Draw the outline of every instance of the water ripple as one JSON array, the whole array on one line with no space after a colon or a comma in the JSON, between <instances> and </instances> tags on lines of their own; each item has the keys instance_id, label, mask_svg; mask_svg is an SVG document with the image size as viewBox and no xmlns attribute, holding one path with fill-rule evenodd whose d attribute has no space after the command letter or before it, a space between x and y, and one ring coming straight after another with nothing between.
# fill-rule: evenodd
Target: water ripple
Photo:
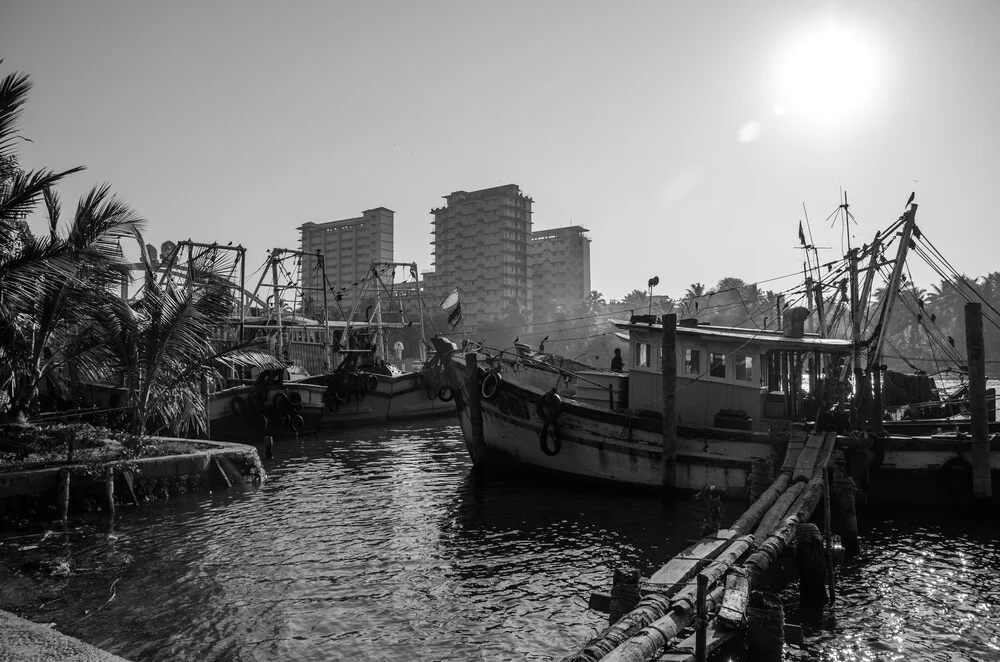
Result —
<instances>
[{"instance_id":1,"label":"water ripple","mask_svg":"<svg viewBox=\"0 0 1000 662\"><path fill-rule=\"evenodd\" d=\"M137 662L184 659L250 662L260 660L556 660L574 649L604 626L606 617L586 609L590 591L608 589L614 567L628 562L648 575L697 535L704 514L688 497L669 504L654 496L563 485L531 477L473 477L458 428L442 423L412 425L389 431L372 428L278 444L275 459L266 463L270 481L258 489L196 494L122 511L111 528L96 521L45 539L45 553L71 559L80 572L58 587L60 596L38 619L55 622L61 630ZM865 534L868 550L841 574L836 614L809 628L805 646L788 651L790 660L996 660L999 654L1000 590L995 574L999 561L996 527L973 522L937 524L896 518L876 521ZM15 544L3 544L0 558L10 567L24 562ZM794 617L794 590L786 595ZM112 582L117 596L108 600Z\"/></svg>"}]
</instances>

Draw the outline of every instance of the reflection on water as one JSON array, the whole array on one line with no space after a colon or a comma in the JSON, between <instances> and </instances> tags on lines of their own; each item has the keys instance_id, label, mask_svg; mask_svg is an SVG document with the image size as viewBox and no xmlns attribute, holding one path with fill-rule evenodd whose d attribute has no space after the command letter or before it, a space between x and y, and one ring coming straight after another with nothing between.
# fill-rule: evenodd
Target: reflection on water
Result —
<instances>
[{"instance_id":1,"label":"reflection on water","mask_svg":"<svg viewBox=\"0 0 1000 662\"><path fill-rule=\"evenodd\" d=\"M793 659L837 661L900 660L983 661L1000 659L1000 523L962 517L954 511L928 517L926 513L871 513L866 548L859 558L843 568L839 579L836 610L819 624L807 629L807 643ZM785 593L791 603L795 595Z\"/></svg>"},{"instance_id":2,"label":"reflection on water","mask_svg":"<svg viewBox=\"0 0 1000 662\"><path fill-rule=\"evenodd\" d=\"M133 660L452 660L559 659L604 626L605 616L587 610L589 591L608 588L613 567L630 562L648 575L698 533L704 513L690 497L666 505L656 496L554 484L534 477L474 478L457 426L434 420L389 431L363 428L328 439L311 438L277 444L275 460L266 462L270 480L259 489L191 495L120 512L112 528L97 519L42 538L15 531L0 539L0 561L17 568L41 551L53 558L69 558L77 574L65 580L46 580L41 609L33 602L24 614ZM997 652L997 530L982 525L961 527L964 537L954 544L955 531L892 519L874 526L869 536L877 543L842 578L836 613L809 631L806 646L789 654L802 660L995 659ZM731 504L728 520L740 509Z\"/></svg>"}]
</instances>

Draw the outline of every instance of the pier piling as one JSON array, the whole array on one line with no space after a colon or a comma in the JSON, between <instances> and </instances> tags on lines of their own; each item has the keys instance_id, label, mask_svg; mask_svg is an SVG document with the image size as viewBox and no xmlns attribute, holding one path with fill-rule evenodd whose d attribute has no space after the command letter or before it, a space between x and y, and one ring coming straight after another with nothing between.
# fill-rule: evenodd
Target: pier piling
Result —
<instances>
[{"instance_id":1,"label":"pier piling","mask_svg":"<svg viewBox=\"0 0 1000 662\"><path fill-rule=\"evenodd\" d=\"M71 472L67 467L60 471L59 480L59 508L61 519L65 523L68 519L68 513L70 497L70 492Z\"/></svg>"},{"instance_id":2,"label":"pier piling","mask_svg":"<svg viewBox=\"0 0 1000 662\"><path fill-rule=\"evenodd\" d=\"M115 492L114 479L114 469L109 466L105 468L105 496L107 512L112 515L115 513L115 503L114 496Z\"/></svg>"},{"instance_id":3,"label":"pier piling","mask_svg":"<svg viewBox=\"0 0 1000 662\"><path fill-rule=\"evenodd\" d=\"M676 417L675 411L676 407L676 329L677 317L674 312L663 316L662 323L663 332L662 341L662 368L663 410L662 439L663 452L662 465L662 485L665 490L670 490L676 486L676 458L677 450Z\"/></svg>"},{"instance_id":4,"label":"pier piling","mask_svg":"<svg viewBox=\"0 0 1000 662\"><path fill-rule=\"evenodd\" d=\"M981 303L970 302L965 305L965 323L968 358L968 367L971 428L972 443L973 495L977 501L989 501L992 497L992 484L986 400L985 352Z\"/></svg>"},{"instance_id":5,"label":"pier piling","mask_svg":"<svg viewBox=\"0 0 1000 662\"><path fill-rule=\"evenodd\" d=\"M614 624L625 614L633 610L638 603L640 598L639 584L640 580L640 571L632 566L621 566L614 571L613 584L611 595L609 618L609 624Z\"/></svg>"},{"instance_id":6,"label":"pier piling","mask_svg":"<svg viewBox=\"0 0 1000 662\"><path fill-rule=\"evenodd\" d=\"M810 523L798 524L796 535L796 549L795 556L799 577L800 603L804 609L819 609L825 602L825 579L827 572L826 556L824 548L823 537L817 525Z\"/></svg>"}]
</instances>

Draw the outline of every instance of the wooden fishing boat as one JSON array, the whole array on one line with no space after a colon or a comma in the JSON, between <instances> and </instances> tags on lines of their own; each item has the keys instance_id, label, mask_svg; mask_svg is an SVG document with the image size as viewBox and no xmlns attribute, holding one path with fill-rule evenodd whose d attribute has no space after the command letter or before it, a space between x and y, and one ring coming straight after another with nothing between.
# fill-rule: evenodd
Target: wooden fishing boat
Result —
<instances>
[{"instance_id":1,"label":"wooden fishing boat","mask_svg":"<svg viewBox=\"0 0 1000 662\"><path fill-rule=\"evenodd\" d=\"M233 386L211 393L208 403L209 425L209 438L214 440L253 443L260 443L268 436L275 437L292 436L316 431L319 427L325 410L325 388L293 379L290 370L276 370L263 371L253 382Z\"/></svg>"},{"instance_id":2,"label":"wooden fishing boat","mask_svg":"<svg viewBox=\"0 0 1000 662\"><path fill-rule=\"evenodd\" d=\"M632 349L628 374L594 370L575 374L576 390L566 390L567 372L525 360L524 354L480 355L475 385L465 378L465 357L447 339L434 339L455 392L460 422L474 465L493 468L536 469L558 475L644 488L660 488L663 483L663 375L661 366L663 326L656 316L640 316L615 324L627 333ZM804 333L800 324L792 324L782 332L700 325L691 319L676 327L676 488L694 490L710 487L734 496L744 495L754 460L768 460L780 466L789 441L789 420L804 406L805 394L797 387L805 361L834 363L851 352L851 342ZM482 432L479 440L471 413L474 386L481 410ZM538 386L539 373L548 375L548 388Z\"/></svg>"},{"instance_id":3,"label":"wooden fishing boat","mask_svg":"<svg viewBox=\"0 0 1000 662\"><path fill-rule=\"evenodd\" d=\"M375 262L356 286L352 307L344 320L329 320L326 293L332 289L326 281L321 254L274 248L262 274L272 274L272 296L263 298L264 275L253 294L253 300L260 305L259 315L243 320L242 327L248 333L266 335L275 354L287 362L311 372L300 384L322 391L318 401L323 410L317 424L324 428L335 428L347 425L380 423L421 417L454 415L454 404L439 397L440 383L427 355L423 331L424 311L416 263ZM290 313L272 304L291 294L293 311L306 307L300 302L301 276L293 271L301 269L303 259L318 260L317 269L324 279L322 304L310 303L320 319L309 318L300 312ZM389 341L393 333L414 335L416 329L416 341L405 356L402 340ZM405 311L415 301L418 321L409 320ZM276 267L280 262L291 257L296 261L296 268ZM312 391L302 394L303 402L311 406L316 398ZM397 268L407 275L405 282L395 283ZM292 275L288 283L278 281L278 272ZM340 291L338 301L350 292Z\"/></svg>"}]
</instances>

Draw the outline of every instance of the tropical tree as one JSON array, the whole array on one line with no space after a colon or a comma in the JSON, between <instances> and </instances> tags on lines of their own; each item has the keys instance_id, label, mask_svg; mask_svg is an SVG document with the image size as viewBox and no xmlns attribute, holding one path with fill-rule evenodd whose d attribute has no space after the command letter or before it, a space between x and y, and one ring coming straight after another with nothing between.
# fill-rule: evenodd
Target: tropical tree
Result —
<instances>
[{"instance_id":1,"label":"tropical tree","mask_svg":"<svg viewBox=\"0 0 1000 662\"><path fill-rule=\"evenodd\" d=\"M121 209L101 208L93 197L81 203L76 220L65 235L58 235L53 219L58 217L59 203L50 188L63 177L82 168L75 168L57 173L48 170L24 171L17 166L14 146L19 138L18 123L31 86L28 76L16 73L5 76L0 85L0 195L0 381L3 387L2 421L24 424L41 379L57 365L43 350L57 330L73 325L83 310L78 299L91 293L86 283L99 283L113 273L114 253L125 226L137 222L135 218L121 218ZM50 224L48 236L36 237L28 230L25 220L44 199L49 212Z\"/></svg>"},{"instance_id":2,"label":"tropical tree","mask_svg":"<svg viewBox=\"0 0 1000 662\"><path fill-rule=\"evenodd\" d=\"M646 306L648 302L648 294L644 291L637 289L635 289L624 297L623 302L626 306L630 306L634 308L637 308Z\"/></svg>"},{"instance_id":3,"label":"tropical tree","mask_svg":"<svg viewBox=\"0 0 1000 662\"><path fill-rule=\"evenodd\" d=\"M220 274L208 277L202 272L202 284L196 288L159 287L151 270L147 270L145 279L134 305L114 297L107 297L92 311L93 323L87 335L89 351L78 355L76 369L89 378L123 384L124 390L123 409L129 413L128 430L136 435L165 430L180 436L205 433L207 418L205 389L209 384L221 381L224 368L251 366L267 369L282 366L275 358L263 352L260 340L242 342L225 340L225 320L234 310L235 298L227 280Z\"/></svg>"},{"instance_id":4,"label":"tropical tree","mask_svg":"<svg viewBox=\"0 0 1000 662\"><path fill-rule=\"evenodd\" d=\"M700 282L695 282L690 285L686 291L684 298L687 299L694 299L703 296L706 292L706 285Z\"/></svg>"}]
</instances>

